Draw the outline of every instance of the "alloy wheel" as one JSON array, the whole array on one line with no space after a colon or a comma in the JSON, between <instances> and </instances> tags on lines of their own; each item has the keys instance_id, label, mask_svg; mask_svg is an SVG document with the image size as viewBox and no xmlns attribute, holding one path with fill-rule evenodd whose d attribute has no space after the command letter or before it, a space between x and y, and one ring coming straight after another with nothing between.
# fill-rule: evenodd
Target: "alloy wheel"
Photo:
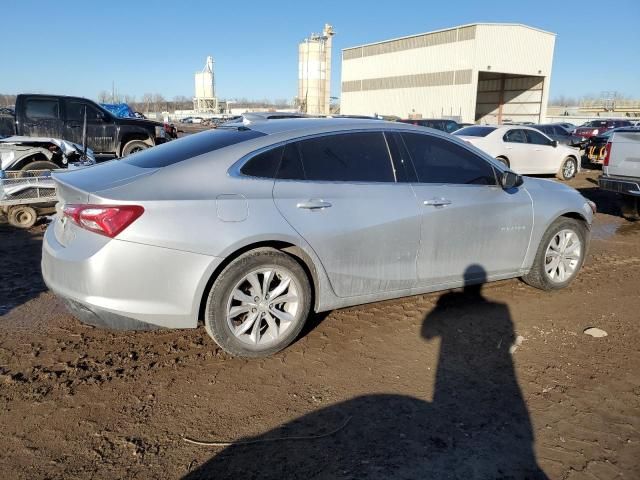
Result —
<instances>
[{"instance_id":1,"label":"alloy wheel","mask_svg":"<svg viewBox=\"0 0 640 480\"><path fill-rule=\"evenodd\" d=\"M242 342L250 345L263 347L276 342L283 335L298 321L299 299L299 293L298 288L290 273L282 268L274 267L254 270L243 277L234 287L227 302L226 317L228 326L235 337Z\"/></svg>"},{"instance_id":2,"label":"alloy wheel","mask_svg":"<svg viewBox=\"0 0 640 480\"><path fill-rule=\"evenodd\" d=\"M567 229L563 229L555 234L552 238L546 250L545 257L545 273L550 280L555 283L563 283L571 278L579 267L582 255L582 245L579 236L573 230Z\"/></svg>"}]
</instances>

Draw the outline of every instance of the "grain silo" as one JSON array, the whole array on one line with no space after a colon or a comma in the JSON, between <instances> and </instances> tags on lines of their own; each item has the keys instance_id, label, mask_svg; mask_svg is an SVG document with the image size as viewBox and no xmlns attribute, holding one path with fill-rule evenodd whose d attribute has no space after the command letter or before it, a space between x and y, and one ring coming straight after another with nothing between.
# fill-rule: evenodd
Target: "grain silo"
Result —
<instances>
[{"instance_id":1,"label":"grain silo","mask_svg":"<svg viewBox=\"0 0 640 480\"><path fill-rule=\"evenodd\" d=\"M195 96L193 101L194 105L194 110L201 112L216 112L218 108L218 103L215 94L214 80L213 57L208 56L204 67L200 72L195 72Z\"/></svg>"},{"instance_id":2,"label":"grain silo","mask_svg":"<svg viewBox=\"0 0 640 480\"><path fill-rule=\"evenodd\" d=\"M303 112L313 114L329 114L331 75L331 61L332 37L335 33L331 25L326 24L321 35L313 34L299 44L298 104Z\"/></svg>"}]
</instances>

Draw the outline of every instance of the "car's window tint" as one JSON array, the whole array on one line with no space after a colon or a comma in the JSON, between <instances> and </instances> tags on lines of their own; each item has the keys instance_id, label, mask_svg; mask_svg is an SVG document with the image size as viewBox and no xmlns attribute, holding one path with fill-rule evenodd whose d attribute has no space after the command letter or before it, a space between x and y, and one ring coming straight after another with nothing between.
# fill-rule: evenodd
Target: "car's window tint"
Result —
<instances>
[{"instance_id":1,"label":"car's window tint","mask_svg":"<svg viewBox=\"0 0 640 480\"><path fill-rule=\"evenodd\" d=\"M531 144L542 145L550 145L550 140L546 137L538 132L534 130L524 130L527 138L527 143Z\"/></svg>"},{"instance_id":2,"label":"car's window tint","mask_svg":"<svg viewBox=\"0 0 640 480\"><path fill-rule=\"evenodd\" d=\"M385 135L393 161L396 175L396 181L401 183L412 182L416 182L417 179L414 168L411 162L409 154L399 133L393 132L387 132Z\"/></svg>"},{"instance_id":3,"label":"car's window tint","mask_svg":"<svg viewBox=\"0 0 640 480\"><path fill-rule=\"evenodd\" d=\"M520 129L512 129L507 131L503 137L503 141L511 143L526 143L527 141L524 131Z\"/></svg>"},{"instance_id":4,"label":"car's window tint","mask_svg":"<svg viewBox=\"0 0 640 480\"><path fill-rule=\"evenodd\" d=\"M457 130L458 128L458 127L457 123L453 122L446 122L445 127L445 131L449 133L451 133Z\"/></svg>"},{"instance_id":5,"label":"car's window tint","mask_svg":"<svg viewBox=\"0 0 640 480\"><path fill-rule=\"evenodd\" d=\"M297 143L290 143L285 146L277 176L278 179L297 180L305 180L305 176L304 171L300 157Z\"/></svg>"},{"instance_id":6,"label":"car's window tint","mask_svg":"<svg viewBox=\"0 0 640 480\"><path fill-rule=\"evenodd\" d=\"M394 182L393 172L386 143L382 132L360 132L353 133L329 135L298 141L303 166L307 180L326 181Z\"/></svg>"},{"instance_id":7,"label":"car's window tint","mask_svg":"<svg viewBox=\"0 0 640 480\"><path fill-rule=\"evenodd\" d=\"M57 100L41 99L29 99L26 103L26 116L31 119L59 119L59 103Z\"/></svg>"},{"instance_id":8,"label":"car's window tint","mask_svg":"<svg viewBox=\"0 0 640 480\"><path fill-rule=\"evenodd\" d=\"M256 155L250 159L242 166L241 171L242 174L250 176L266 178L275 178L278 167L283 153L284 147L277 147L263 152Z\"/></svg>"},{"instance_id":9,"label":"car's window tint","mask_svg":"<svg viewBox=\"0 0 640 480\"><path fill-rule=\"evenodd\" d=\"M232 145L260 137L267 134L247 129L239 129L219 128L184 137L153 148L141 151L126 157L120 161L144 168L159 168L174 164L188 159Z\"/></svg>"},{"instance_id":10,"label":"car's window tint","mask_svg":"<svg viewBox=\"0 0 640 480\"><path fill-rule=\"evenodd\" d=\"M84 102L70 101L66 101L66 119L73 121L84 121L84 108L86 105L87 113L87 122L95 121L99 117L99 113L97 109L88 104Z\"/></svg>"},{"instance_id":11,"label":"car's window tint","mask_svg":"<svg viewBox=\"0 0 640 480\"><path fill-rule=\"evenodd\" d=\"M433 136L408 133L401 133L414 164L419 182L424 183L453 184L471 184L496 185L495 173L492 166L486 161L467 149L451 141Z\"/></svg>"},{"instance_id":12,"label":"car's window tint","mask_svg":"<svg viewBox=\"0 0 640 480\"><path fill-rule=\"evenodd\" d=\"M455 132L454 135L462 136L485 137L492 132L496 130L496 127L484 126L468 126L460 129Z\"/></svg>"}]
</instances>

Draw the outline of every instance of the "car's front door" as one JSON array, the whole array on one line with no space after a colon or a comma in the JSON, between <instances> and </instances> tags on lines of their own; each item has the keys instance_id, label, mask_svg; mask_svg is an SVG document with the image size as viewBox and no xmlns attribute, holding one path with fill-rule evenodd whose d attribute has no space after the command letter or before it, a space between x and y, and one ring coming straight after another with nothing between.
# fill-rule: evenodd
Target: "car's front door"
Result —
<instances>
[{"instance_id":1,"label":"car's front door","mask_svg":"<svg viewBox=\"0 0 640 480\"><path fill-rule=\"evenodd\" d=\"M275 203L282 215L313 249L323 264L335 293L341 297L347 297L379 293L413 287L416 282L416 257L420 240L421 211L417 206L413 190L408 183L397 183L386 140L382 132L360 132L338 133L299 140L288 144L285 149L273 191Z\"/></svg>"},{"instance_id":2,"label":"car's front door","mask_svg":"<svg viewBox=\"0 0 640 480\"><path fill-rule=\"evenodd\" d=\"M528 145L532 151L530 161L536 167L534 173L554 173L558 170L559 166L558 150L554 147L553 142L550 138L535 130L531 129L524 130L526 135Z\"/></svg>"},{"instance_id":3,"label":"car's front door","mask_svg":"<svg viewBox=\"0 0 640 480\"><path fill-rule=\"evenodd\" d=\"M423 285L456 284L463 280L470 280L465 274L469 268L477 275L485 274L490 278L512 275L521 268L528 246L532 228L533 216L532 202L527 192L520 187L505 191L498 184L494 167L486 160L460 144L433 135L403 132L401 137L415 168L416 180L413 185L419 207L423 210L420 248L418 256L418 280Z\"/></svg>"},{"instance_id":4,"label":"car's front door","mask_svg":"<svg viewBox=\"0 0 640 480\"><path fill-rule=\"evenodd\" d=\"M90 103L81 100L71 99L65 100L65 139L78 144L82 144L82 137L84 118L84 112L86 107L87 125L87 146L97 153L114 151L115 133L115 124L109 121L105 114Z\"/></svg>"}]
</instances>

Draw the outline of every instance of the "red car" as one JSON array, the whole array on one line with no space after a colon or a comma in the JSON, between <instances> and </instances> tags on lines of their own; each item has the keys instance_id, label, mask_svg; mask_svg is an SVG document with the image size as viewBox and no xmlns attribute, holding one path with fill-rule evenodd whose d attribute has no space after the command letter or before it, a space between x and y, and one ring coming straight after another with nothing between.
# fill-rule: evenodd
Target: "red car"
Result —
<instances>
[{"instance_id":1,"label":"red car","mask_svg":"<svg viewBox=\"0 0 640 480\"><path fill-rule=\"evenodd\" d=\"M623 120L605 119L603 120L595 120L587 122L581 126L576 128L575 135L581 138L582 142L585 142L593 136L600 135L609 130L620 127L627 127L632 125L631 121Z\"/></svg>"}]
</instances>

